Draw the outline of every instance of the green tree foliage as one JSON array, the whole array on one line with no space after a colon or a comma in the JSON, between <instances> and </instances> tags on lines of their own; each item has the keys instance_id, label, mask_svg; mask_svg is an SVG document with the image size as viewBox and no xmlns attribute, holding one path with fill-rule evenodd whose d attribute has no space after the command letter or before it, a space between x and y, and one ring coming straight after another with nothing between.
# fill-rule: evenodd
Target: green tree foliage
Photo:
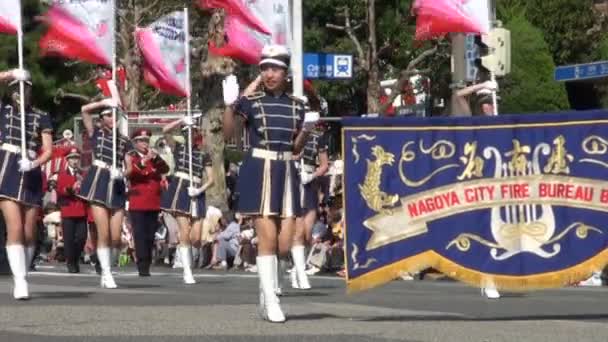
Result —
<instances>
[{"instance_id":1,"label":"green tree foliage","mask_svg":"<svg viewBox=\"0 0 608 342\"><path fill-rule=\"evenodd\" d=\"M568 100L563 83L558 83L553 80L553 74L555 66L548 45L543 38L542 32L522 16L513 17L505 26L511 31L512 45L512 72L502 81L503 87L500 92L503 99L499 111L506 113L541 112L564 110L568 108Z\"/></svg>"},{"instance_id":2,"label":"green tree foliage","mask_svg":"<svg viewBox=\"0 0 608 342\"><path fill-rule=\"evenodd\" d=\"M526 0L525 5L526 16L531 23L542 31L545 39L549 46L557 65L592 61L598 58L599 47L605 35L605 26L603 20L594 8L594 0L554 0L550 1L542 0Z\"/></svg>"}]
</instances>

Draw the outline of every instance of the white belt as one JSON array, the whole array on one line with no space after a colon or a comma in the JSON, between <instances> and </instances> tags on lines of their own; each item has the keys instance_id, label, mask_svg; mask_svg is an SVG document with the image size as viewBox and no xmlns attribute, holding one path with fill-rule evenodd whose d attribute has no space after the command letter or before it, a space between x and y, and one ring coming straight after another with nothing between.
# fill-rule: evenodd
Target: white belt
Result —
<instances>
[{"instance_id":1,"label":"white belt","mask_svg":"<svg viewBox=\"0 0 608 342\"><path fill-rule=\"evenodd\" d=\"M307 165L305 164L303 165L302 166L302 171L309 173L314 173L316 171L316 167L311 165Z\"/></svg>"},{"instance_id":2,"label":"white belt","mask_svg":"<svg viewBox=\"0 0 608 342\"><path fill-rule=\"evenodd\" d=\"M21 152L21 148L20 146L4 143L0 146L0 149L13 153L17 153L16 154ZM28 155L32 155L35 156L36 154L36 152L28 149L27 151Z\"/></svg>"},{"instance_id":3,"label":"white belt","mask_svg":"<svg viewBox=\"0 0 608 342\"><path fill-rule=\"evenodd\" d=\"M293 155L292 152L286 151L287 152L282 152L266 150L262 149L254 148L252 150L252 156L255 158L270 160L280 161L291 160Z\"/></svg>"},{"instance_id":4,"label":"white belt","mask_svg":"<svg viewBox=\"0 0 608 342\"><path fill-rule=\"evenodd\" d=\"M175 177L187 180L190 180L191 177L187 173L183 172L175 172L174 175ZM193 175L192 180L195 182L199 183L201 182L201 178Z\"/></svg>"},{"instance_id":5,"label":"white belt","mask_svg":"<svg viewBox=\"0 0 608 342\"><path fill-rule=\"evenodd\" d=\"M112 168L111 167L111 165L107 163L100 160L93 160L92 164L97 167L108 169Z\"/></svg>"}]
</instances>

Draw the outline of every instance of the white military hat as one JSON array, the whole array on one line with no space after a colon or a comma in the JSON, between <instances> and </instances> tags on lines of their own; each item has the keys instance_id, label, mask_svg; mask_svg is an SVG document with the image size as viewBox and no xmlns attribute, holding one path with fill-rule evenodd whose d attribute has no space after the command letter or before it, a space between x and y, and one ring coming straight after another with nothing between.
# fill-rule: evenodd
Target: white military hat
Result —
<instances>
[{"instance_id":1,"label":"white military hat","mask_svg":"<svg viewBox=\"0 0 608 342\"><path fill-rule=\"evenodd\" d=\"M289 68L290 58L290 53L286 46L282 45L268 45L263 48L262 53L261 60L259 64L260 66L265 65L274 65L285 68Z\"/></svg>"}]
</instances>

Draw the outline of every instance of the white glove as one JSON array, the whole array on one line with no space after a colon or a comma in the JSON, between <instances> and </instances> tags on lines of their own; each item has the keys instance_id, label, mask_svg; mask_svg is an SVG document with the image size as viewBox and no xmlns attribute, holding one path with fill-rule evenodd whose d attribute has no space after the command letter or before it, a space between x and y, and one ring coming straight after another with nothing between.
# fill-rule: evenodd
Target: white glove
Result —
<instances>
[{"instance_id":1,"label":"white glove","mask_svg":"<svg viewBox=\"0 0 608 342\"><path fill-rule=\"evenodd\" d=\"M190 186L189 188L188 186L188 195L191 197L197 197L203 193L203 192L204 191L199 188L194 187Z\"/></svg>"},{"instance_id":2,"label":"white glove","mask_svg":"<svg viewBox=\"0 0 608 342\"><path fill-rule=\"evenodd\" d=\"M497 91L498 89L498 83L495 81L487 81L483 83L484 88L490 91Z\"/></svg>"},{"instance_id":3,"label":"white glove","mask_svg":"<svg viewBox=\"0 0 608 342\"><path fill-rule=\"evenodd\" d=\"M185 116L182 120L183 124L186 126L191 126L195 125L196 120L202 116L202 113L197 113L197 114L190 116Z\"/></svg>"},{"instance_id":4,"label":"white glove","mask_svg":"<svg viewBox=\"0 0 608 342\"><path fill-rule=\"evenodd\" d=\"M18 161L19 167L19 171L22 172L28 172L34 169L35 167L34 162L28 159L22 159Z\"/></svg>"},{"instance_id":5,"label":"white glove","mask_svg":"<svg viewBox=\"0 0 608 342\"><path fill-rule=\"evenodd\" d=\"M117 108L118 106L117 102L112 98L107 98L103 100L102 99L101 104L107 107L113 108Z\"/></svg>"},{"instance_id":6,"label":"white glove","mask_svg":"<svg viewBox=\"0 0 608 342\"><path fill-rule=\"evenodd\" d=\"M229 75L222 81L223 95L224 101L227 106L232 105L238 99L239 95L239 86L237 78L235 75Z\"/></svg>"},{"instance_id":7,"label":"white glove","mask_svg":"<svg viewBox=\"0 0 608 342\"><path fill-rule=\"evenodd\" d=\"M24 69L14 69L11 71L11 75L14 80L21 81L26 81L30 80L30 72Z\"/></svg>"},{"instance_id":8,"label":"white glove","mask_svg":"<svg viewBox=\"0 0 608 342\"><path fill-rule=\"evenodd\" d=\"M320 115L319 112L306 112L305 115L304 122L303 126L305 131L309 131L312 130L320 119Z\"/></svg>"},{"instance_id":9,"label":"white glove","mask_svg":"<svg viewBox=\"0 0 608 342\"><path fill-rule=\"evenodd\" d=\"M123 174L121 170L117 168L111 168L110 172L110 176L112 180L118 180L123 178Z\"/></svg>"},{"instance_id":10,"label":"white glove","mask_svg":"<svg viewBox=\"0 0 608 342\"><path fill-rule=\"evenodd\" d=\"M313 173L303 172L302 172L300 176L301 178L301 183L304 185L306 185L310 183L316 178L314 174Z\"/></svg>"}]
</instances>

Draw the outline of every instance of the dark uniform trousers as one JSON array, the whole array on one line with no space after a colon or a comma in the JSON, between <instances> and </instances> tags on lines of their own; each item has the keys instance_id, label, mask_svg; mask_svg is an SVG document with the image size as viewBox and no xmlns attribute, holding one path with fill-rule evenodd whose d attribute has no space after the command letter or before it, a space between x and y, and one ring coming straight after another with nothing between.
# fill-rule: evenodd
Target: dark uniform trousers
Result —
<instances>
[{"instance_id":1,"label":"dark uniform trousers","mask_svg":"<svg viewBox=\"0 0 608 342\"><path fill-rule=\"evenodd\" d=\"M78 259L79 259L84 249L87 239L87 221L86 217L70 217L62 219L62 223L64 244L64 251L67 262L73 266L77 266L79 263Z\"/></svg>"},{"instance_id":2,"label":"dark uniform trousers","mask_svg":"<svg viewBox=\"0 0 608 342\"><path fill-rule=\"evenodd\" d=\"M152 255L155 239L155 234L158 228L158 219L159 211L147 211L131 210L129 212L133 230L138 268L142 271L148 271L152 261Z\"/></svg>"}]
</instances>

